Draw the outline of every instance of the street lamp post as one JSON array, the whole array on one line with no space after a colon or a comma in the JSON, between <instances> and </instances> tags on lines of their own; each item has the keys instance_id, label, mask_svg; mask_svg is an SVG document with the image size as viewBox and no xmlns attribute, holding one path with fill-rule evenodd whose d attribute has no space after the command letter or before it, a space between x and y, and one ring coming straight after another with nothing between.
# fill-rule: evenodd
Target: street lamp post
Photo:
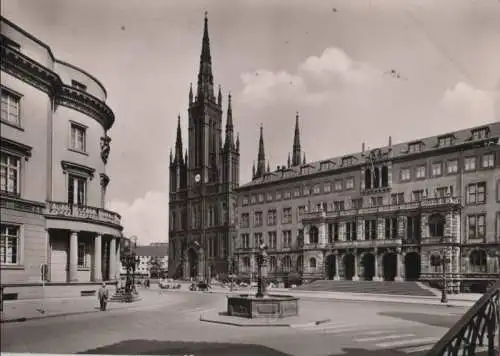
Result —
<instances>
[{"instance_id":1,"label":"street lamp post","mask_svg":"<svg viewBox=\"0 0 500 356\"><path fill-rule=\"evenodd\" d=\"M450 263L450 259L448 255L448 248L445 247L443 251L443 256L441 256L442 273L443 285L441 299L441 303L446 303L448 302L447 295L447 273L446 268L449 263Z\"/></svg>"},{"instance_id":2,"label":"street lamp post","mask_svg":"<svg viewBox=\"0 0 500 356\"><path fill-rule=\"evenodd\" d=\"M257 256L258 272L257 270L258 276L258 280L257 282L258 288L257 292L256 297L261 298L265 296L266 292L266 287L262 271L264 265L265 265L267 257L267 246L262 240L259 246L259 251Z\"/></svg>"}]
</instances>

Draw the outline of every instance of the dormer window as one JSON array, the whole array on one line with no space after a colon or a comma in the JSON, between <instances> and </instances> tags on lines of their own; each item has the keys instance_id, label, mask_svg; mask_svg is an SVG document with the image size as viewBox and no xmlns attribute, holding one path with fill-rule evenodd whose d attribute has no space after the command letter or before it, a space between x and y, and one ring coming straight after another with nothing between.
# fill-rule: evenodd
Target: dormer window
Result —
<instances>
[{"instance_id":1,"label":"dormer window","mask_svg":"<svg viewBox=\"0 0 500 356\"><path fill-rule=\"evenodd\" d=\"M87 86L75 80L72 80L71 84L73 88L77 89L81 91L87 91Z\"/></svg>"},{"instance_id":2,"label":"dormer window","mask_svg":"<svg viewBox=\"0 0 500 356\"><path fill-rule=\"evenodd\" d=\"M416 142L408 145L408 152L411 153L418 153L422 151L422 143L420 142Z\"/></svg>"},{"instance_id":3,"label":"dormer window","mask_svg":"<svg viewBox=\"0 0 500 356\"><path fill-rule=\"evenodd\" d=\"M342 166L349 166L353 164L353 157L351 156L347 157L342 158Z\"/></svg>"},{"instance_id":4,"label":"dormer window","mask_svg":"<svg viewBox=\"0 0 500 356\"><path fill-rule=\"evenodd\" d=\"M439 137L438 140L438 146L441 147L451 146L453 143L453 139L455 138L451 135L446 135L448 136Z\"/></svg>"},{"instance_id":5,"label":"dormer window","mask_svg":"<svg viewBox=\"0 0 500 356\"><path fill-rule=\"evenodd\" d=\"M480 140L488 138L489 134L489 132L488 128L482 128L480 129L472 130L472 140Z\"/></svg>"},{"instance_id":6,"label":"dormer window","mask_svg":"<svg viewBox=\"0 0 500 356\"><path fill-rule=\"evenodd\" d=\"M301 174L306 175L311 173L311 167L309 166L303 166L305 167L301 167Z\"/></svg>"},{"instance_id":7,"label":"dormer window","mask_svg":"<svg viewBox=\"0 0 500 356\"><path fill-rule=\"evenodd\" d=\"M331 161L320 162L320 170L329 170L334 168L334 163Z\"/></svg>"}]
</instances>

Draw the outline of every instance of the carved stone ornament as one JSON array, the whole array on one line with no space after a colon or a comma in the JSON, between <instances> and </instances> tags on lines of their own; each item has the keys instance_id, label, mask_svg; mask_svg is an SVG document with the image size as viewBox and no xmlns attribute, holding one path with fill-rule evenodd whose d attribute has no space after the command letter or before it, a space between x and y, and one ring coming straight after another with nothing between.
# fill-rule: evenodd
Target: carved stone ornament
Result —
<instances>
[{"instance_id":1,"label":"carved stone ornament","mask_svg":"<svg viewBox=\"0 0 500 356\"><path fill-rule=\"evenodd\" d=\"M103 161L105 164L107 163L110 152L110 145L111 139L109 136L105 135L106 136L101 137L101 144L100 142L101 150L101 157Z\"/></svg>"}]
</instances>

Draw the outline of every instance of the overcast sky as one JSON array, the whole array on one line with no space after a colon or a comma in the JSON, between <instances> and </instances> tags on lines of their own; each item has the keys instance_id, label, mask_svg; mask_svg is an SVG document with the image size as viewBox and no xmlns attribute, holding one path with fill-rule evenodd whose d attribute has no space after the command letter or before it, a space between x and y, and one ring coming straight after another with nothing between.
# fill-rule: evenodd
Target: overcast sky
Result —
<instances>
[{"instance_id":1,"label":"overcast sky","mask_svg":"<svg viewBox=\"0 0 500 356\"><path fill-rule=\"evenodd\" d=\"M265 151L272 167L286 163L287 155L292 148L295 112L300 111L302 147L309 161L360 151L363 140L370 147L385 145L389 135L398 142L500 120L500 0L465 1L461 0L380 0L284 1L254 0L250 1L70 0L2 0L2 14L49 45L57 58L77 65L95 75L107 87L109 104L117 118L111 131L112 147L108 168L111 179L108 196L108 207L122 214L126 235L138 235L139 243L168 240L168 198L169 150L174 145L177 113L181 114L185 148L187 140L187 110L189 83L196 82L201 44L204 10L208 11L214 80L223 87L225 111L229 90L233 96L233 119L241 140L241 184L250 179L252 162L257 156L259 125L264 124ZM400 75L391 75L391 69Z\"/></svg>"}]
</instances>

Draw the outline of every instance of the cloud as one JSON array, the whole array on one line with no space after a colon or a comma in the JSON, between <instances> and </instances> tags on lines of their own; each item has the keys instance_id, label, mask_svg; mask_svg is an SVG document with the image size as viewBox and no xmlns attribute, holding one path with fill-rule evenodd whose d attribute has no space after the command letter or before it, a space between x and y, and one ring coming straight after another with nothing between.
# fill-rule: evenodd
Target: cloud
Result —
<instances>
[{"instance_id":1,"label":"cloud","mask_svg":"<svg viewBox=\"0 0 500 356\"><path fill-rule=\"evenodd\" d=\"M499 92L487 91L481 90L463 82L459 82L452 88L446 90L441 101L441 104L447 114L455 116L457 120L468 120L491 121L499 119L498 110L500 99Z\"/></svg>"},{"instance_id":2,"label":"cloud","mask_svg":"<svg viewBox=\"0 0 500 356\"><path fill-rule=\"evenodd\" d=\"M138 238L138 244L144 245L153 242L164 242L168 241L168 198L166 193L155 191L151 191L146 193L144 197L136 199L130 204L120 201L111 201L107 208L118 213L122 216L122 223L124 227L124 235L128 237L136 235Z\"/></svg>"},{"instance_id":3,"label":"cloud","mask_svg":"<svg viewBox=\"0 0 500 356\"><path fill-rule=\"evenodd\" d=\"M262 107L277 101L288 100L299 100L305 104L316 105L327 101L332 93L353 86L369 83L375 78L380 75L380 71L364 63L355 61L348 56L342 49L332 47L325 49L320 56L309 56L303 63L299 64L295 73L289 73L285 71L272 72L268 70L258 70L252 73L245 73L241 74L243 85L241 100L245 103L258 107Z\"/></svg>"}]
</instances>

